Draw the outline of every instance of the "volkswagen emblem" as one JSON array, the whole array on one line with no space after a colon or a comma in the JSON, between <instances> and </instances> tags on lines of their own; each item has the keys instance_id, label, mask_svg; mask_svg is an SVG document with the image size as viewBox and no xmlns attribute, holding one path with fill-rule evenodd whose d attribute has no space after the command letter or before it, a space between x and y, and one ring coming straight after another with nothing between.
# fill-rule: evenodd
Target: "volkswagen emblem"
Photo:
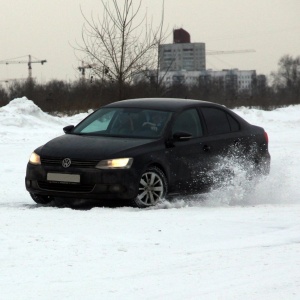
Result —
<instances>
[{"instance_id":1,"label":"volkswagen emblem","mask_svg":"<svg viewBox=\"0 0 300 300\"><path fill-rule=\"evenodd\" d=\"M64 160L63 158L62 165L64 168L68 168L71 164L71 159L69 158L65 158Z\"/></svg>"}]
</instances>

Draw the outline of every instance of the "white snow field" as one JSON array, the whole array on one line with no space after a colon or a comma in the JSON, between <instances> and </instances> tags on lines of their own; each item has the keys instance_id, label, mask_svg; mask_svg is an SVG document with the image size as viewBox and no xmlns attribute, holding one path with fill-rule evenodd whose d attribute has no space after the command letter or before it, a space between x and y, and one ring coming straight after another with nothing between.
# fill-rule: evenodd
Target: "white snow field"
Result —
<instances>
[{"instance_id":1,"label":"white snow field","mask_svg":"<svg viewBox=\"0 0 300 300\"><path fill-rule=\"evenodd\" d=\"M300 105L268 111L243 108L234 110L251 123L264 127L269 136L269 146L272 159L270 175L255 185L244 180L242 171L236 178L236 184L207 194L178 199L171 203L167 202L150 209L140 209L128 207L95 207L87 210L66 208L43 207L34 203L25 189L24 180L27 161L32 151L53 137L63 134L62 127L79 122L87 113L69 117L53 117L43 112L31 101L24 98L12 100L8 105L0 108L0 184L1 188L0 205L0 299L6 300L29 299L214 299L300 299Z\"/></svg>"}]
</instances>

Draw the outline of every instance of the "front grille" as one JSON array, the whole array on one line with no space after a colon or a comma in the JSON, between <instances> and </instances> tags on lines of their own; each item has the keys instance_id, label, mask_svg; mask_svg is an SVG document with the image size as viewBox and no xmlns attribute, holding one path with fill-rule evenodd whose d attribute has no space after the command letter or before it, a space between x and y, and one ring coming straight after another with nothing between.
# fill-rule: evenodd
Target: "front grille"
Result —
<instances>
[{"instance_id":1,"label":"front grille","mask_svg":"<svg viewBox=\"0 0 300 300\"><path fill-rule=\"evenodd\" d=\"M97 164L100 161L83 161L81 160L71 159L71 163L70 167L90 168L94 168ZM62 162L64 158L50 158L42 157L41 160L42 165L57 166L62 166Z\"/></svg>"},{"instance_id":2,"label":"front grille","mask_svg":"<svg viewBox=\"0 0 300 300\"><path fill-rule=\"evenodd\" d=\"M46 190L56 191L71 192L75 192L88 193L92 191L94 187L94 185L84 185L70 184L56 183L52 183L40 181L38 181L38 185L41 189Z\"/></svg>"}]
</instances>

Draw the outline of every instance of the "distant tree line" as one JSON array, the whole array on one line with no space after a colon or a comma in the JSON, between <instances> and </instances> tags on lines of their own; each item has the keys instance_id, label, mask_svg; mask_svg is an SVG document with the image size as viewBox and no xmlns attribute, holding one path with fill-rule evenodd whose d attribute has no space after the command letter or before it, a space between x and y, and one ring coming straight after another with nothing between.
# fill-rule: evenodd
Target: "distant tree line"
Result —
<instances>
[{"instance_id":1,"label":"distant tree line","mask_svg":"<svg viewBox=\"0 0 300 300\"><path fill-rule=\"evenodd\" d=\"M188 98L193 99L197 99L214 102L225 105L230 108L244 106L265 109L270 109L295 104L300 104L300 57L294 58L288 55L284 55L278 62L278 71L271 74L272 83L261 85L253 84L251 92L239 92L235 89L227 89L216 80L211 80L208 82L204 82L199 79L198 83L192 86L188 86L180 83L167 87L160 85L154 80L150 80L146 79L137 83L126 83L124 86L123 99L133 98L154 97ZM83 80L69 82L54 80L44 84L40 84L33 80L22 82L12 82L5 88L0 86L0 106L6 105L10 100L25 96L36 104L44 111L51 113L75 113L97 108L101 106L115 101L120 100L118 86L118 82L102 79L91 82Z\"/></svg>"}]
</instances>

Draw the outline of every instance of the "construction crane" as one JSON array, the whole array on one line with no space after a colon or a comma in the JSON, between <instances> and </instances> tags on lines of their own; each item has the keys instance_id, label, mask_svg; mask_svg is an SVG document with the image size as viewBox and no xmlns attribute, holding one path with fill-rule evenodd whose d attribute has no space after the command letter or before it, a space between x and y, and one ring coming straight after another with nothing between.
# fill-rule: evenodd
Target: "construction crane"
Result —
<instances>
[{"instance_id":1,"label":"construction crane","mask_svg":"<svg viewBox=\"0 0 300 300\"><path fill-rule=\"evenodd\" d=\"M242 54L247 53L256 52L255 50L251 49L246 49L242 50L234 50L224 51L208 50L206 52L206 56L210 56L209 55L213 56L215 55L217 59L224 63L228 65L229 64L225 62L218 57L220 55L237 54L241 53Z\"/></svg>"},{"instance_id":2,"label":"construction crane","mask_svg":"<svg viewBox=\"0 0 300 300\"><path fill-rule=\"evenodd\" d=\"M81 73L82 78L80 79L83 81L85 81L85 70L88 69L96 69L99 73L101 69L102 71L102 79L105 75L106 76L112 81L113 81L113 79L110 73L110 71L109 67L103 66L102 67L94 63L92 64L86 64L83 60L82 63L81 67L78 67L78 69ZM90 77L90 81L92 84L93 80L93 76Z\"/></svg>"},{"instance_id":3,"label":"construction crane","mask_svg":"<svg viewBox=\"0 0 300 300\"><path fill-rule=\"evenodd\" d=\"M91 69L97 66L95 65L97 64L85 64L84 60L83 62L82 60L82 65L77 69L81 72L82 80L85 80L85 70L87 69Z\"/></svg>"},{"instance_id":4,"label":"construction crane","mask_svg":"<svg viewBox=\"0 0 300 300\"><path fill-rule=\"evenodd\" d=\"M22 61L24 60L19 61L15 61L16 58L5 61L5 60L0 61L0 64L7 64L5 65L14 64L21 64L26 63L28 66L28 79L32 79L32 63L41 63L42 65L48 61L46 60L32 60L31 55L28 55L28 61Z\"/></svg>"},{"instance_id":5,"label":"construction crane","mask_svg":"<svg viewBox=\"0 0 300 300\"><path fill-rule=\"evenodd\" d=\"M256 52L255 50L251 49L247 49L245 50L238 50L222 51L218 51L208 50L206 51L206 55L219 55L228 54L245 53Z\"/></svg>"}]
</instances>

